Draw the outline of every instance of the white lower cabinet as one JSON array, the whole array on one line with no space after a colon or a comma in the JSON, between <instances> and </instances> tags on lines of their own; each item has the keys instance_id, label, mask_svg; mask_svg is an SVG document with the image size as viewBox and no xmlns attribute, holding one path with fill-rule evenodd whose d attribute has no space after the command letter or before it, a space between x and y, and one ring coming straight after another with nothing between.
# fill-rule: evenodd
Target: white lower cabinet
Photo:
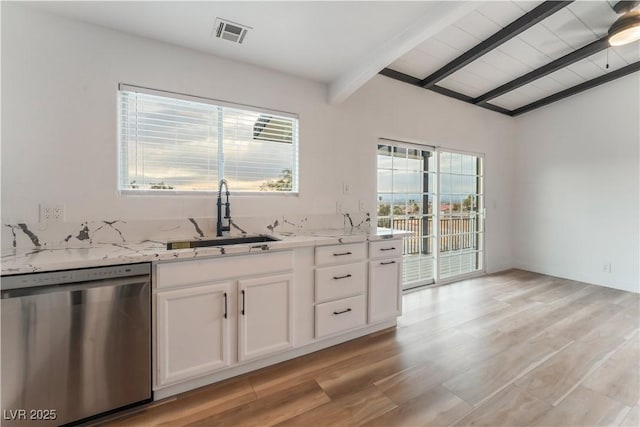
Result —
<instances>
[{"instance_id":1,"label":"white lower cabinet","mask_svg":"<svg viewBox=\"0 0 640 427\"><path fill-rule=\"evenodd\" d=\"M238 340L238 360L244 361L260 357L292 347L292 305L293 277L290 273L285 275L269 276L252 279L242 279L238 281Z\"/></svg>"},{"instance_id":2,"label":"white lower cabinet","mask_svg":"<svg viewBox=\"0 0 640 427\"><path fill-rule=\"evenodd\" d=\"M369 323L374 323L395 318L401 314L400 266L401 258L370 261L369 266L368 311L368 315Z\"/></svg>"},{"instance_id":3,"label":"white lower cabinet","mask_svg":"<svg viewBox=\"0 0 640 427\"><path fill-rule=\"evenodd\" d=\"M228 311L231 286L229 282L158 292L156 301L157 319L157 347L158 385L164 385L225 368L229 365L229 320Z\"/></svg>"},{"instance_id":4,"label":"white lower cabinet","mask_svg":"<svg viewBox=\"0 0 640 427\"><path fill-rule=\"evenodd\" d=\"M157 264L155 277L156 343L156 388L163 388L230 368L243 362L271 354L291 347L293 342L292 336L293 254L292 250L262 254L235 256Z\"/></svg>"},{"instance_id":5,"label":"white lower cabinet","mask_svg":"<svg viewBox=\"0 0 640 427\"><path fill-rule=\"evenodd\" d=\"M366 301L365 297L366 285L366 261L366 243L353 243L321 247L316 248L315 265L315 338L319 339L347 332L366 325Z\"/></svg>"},{"instance_id":6,"label":"white lower cabinet","mask_svg":"<svg viewBox=\"0 0 640 427\"><path fill-rule=\"evenodd\" d=\"M307 345L317 349L391 326L401 311L400 283L402 243L398 238L382 241L353 243L315 247L314 252L272 251L265 253L158 263L154 275L156 317L155 330L155 351L156 374L154 390L159 396L166 397L266 365L268 360L284 360L304 353Z\"/></svg>"}]
</instances>

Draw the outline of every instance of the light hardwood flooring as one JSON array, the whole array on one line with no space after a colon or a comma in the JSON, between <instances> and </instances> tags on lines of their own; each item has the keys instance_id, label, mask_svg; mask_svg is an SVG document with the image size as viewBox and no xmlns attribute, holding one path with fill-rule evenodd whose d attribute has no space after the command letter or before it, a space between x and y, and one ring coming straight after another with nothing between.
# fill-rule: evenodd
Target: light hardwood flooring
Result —
<instances>
[{"instance_id":1,"label":"light hardwood flooring","mask_svg":"<svg viewBox=\"0 0 640 427\"><path fill-rule=\"evenodd\" d=\"M404 296L403 314L397 327L178 396L173 400L106 423L103 427L144 426L332 426L345 425L390 426L640 426L640 295L517 270L506 272L414 292Z\"/></svg>"}]
</instances>

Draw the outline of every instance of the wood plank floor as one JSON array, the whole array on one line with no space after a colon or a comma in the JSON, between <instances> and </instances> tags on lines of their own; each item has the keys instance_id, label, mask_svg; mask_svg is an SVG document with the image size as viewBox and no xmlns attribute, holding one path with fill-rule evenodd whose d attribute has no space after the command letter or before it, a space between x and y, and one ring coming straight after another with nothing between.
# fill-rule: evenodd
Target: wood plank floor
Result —
<instances>
[{"instance_id":1,"label":"wood plank floor","mask_svg":"<svg viewBox=\"0 0 640 427\"><path fill-rule=\"evenodd\" d=\"M510 271L411 293L404 296L404 312L397 327L178 396L173 400L103 424L104 427L145 426L328 426L341 425L394 426L640 426L640 295L517 270Z\"/></svg>"}]
</instances>

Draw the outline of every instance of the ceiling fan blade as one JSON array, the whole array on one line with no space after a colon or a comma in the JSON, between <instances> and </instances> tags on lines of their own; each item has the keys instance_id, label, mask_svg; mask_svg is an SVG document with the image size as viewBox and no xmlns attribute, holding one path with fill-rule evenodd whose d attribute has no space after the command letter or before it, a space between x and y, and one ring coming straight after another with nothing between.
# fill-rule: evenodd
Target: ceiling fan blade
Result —
<instances>
[{"instance_id":1,"label":"ceiling fan blade","mask_svg":"<svg viewBox=\"0 0 640 427\"><path fill-rule=\"evenodd\" d=\"M635 8L639 3L640 5L640 0L620 0L612 6L613 10L618 14L625 13L630 11Z\"/></svg>"}]
</instances>

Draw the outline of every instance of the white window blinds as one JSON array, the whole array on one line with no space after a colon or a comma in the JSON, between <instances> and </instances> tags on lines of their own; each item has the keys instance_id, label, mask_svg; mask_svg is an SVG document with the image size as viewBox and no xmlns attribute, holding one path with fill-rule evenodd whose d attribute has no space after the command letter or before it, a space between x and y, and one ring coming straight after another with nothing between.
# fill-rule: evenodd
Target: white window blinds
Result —
<instances>
[{"instance_id":1,"label":"white window blinds","mask_svg":"<svg viewBox=\"0 0 640 427\"><path fill-rule=\"evenodd\" d=\"M220 179L226 179L233 192L297 192L297 177L298 121L296 116L228 104L216 101L121 85L119 93L120 159L120 190L165 192L184 191L216 191Z\"/></svg>"}]
</instances>

